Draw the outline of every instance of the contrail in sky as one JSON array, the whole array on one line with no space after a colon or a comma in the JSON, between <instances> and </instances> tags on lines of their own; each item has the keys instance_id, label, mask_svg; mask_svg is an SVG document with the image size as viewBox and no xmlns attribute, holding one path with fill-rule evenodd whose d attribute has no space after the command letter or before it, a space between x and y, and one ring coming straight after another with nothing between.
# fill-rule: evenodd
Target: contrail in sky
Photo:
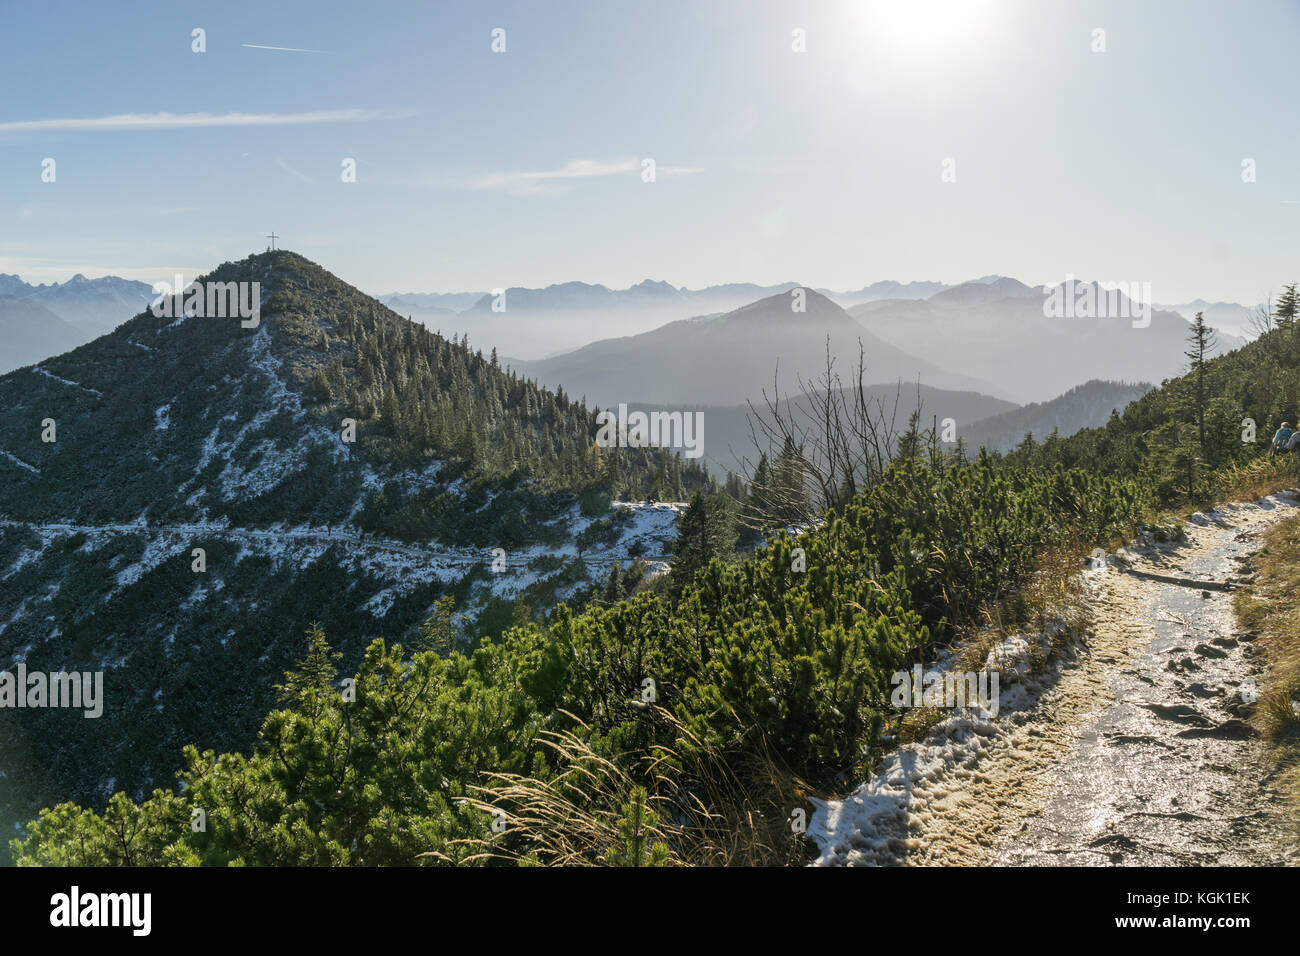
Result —
<instances>
[{"instance_id":1,"label":"contrail in sky","mask_svg":"<svg viewBox=\"0 0 1300 956\"><path fill-rule=\"evenodd\" d=\"M241 46L248 48L288 52L317 53L321 53L326 51L313 50L298 48L292 48L276 46L243 43Z\"/></svg>"},{"instance_id":2,"label":"contrail in sky","mask_svg":"<svg viewBox=\"0 0 1300 956\"><path fill-rule=\"evenodd\" d=\"M218 127L249 127L401 119L416 115L414 110L385 110L341 109L296 113L224 113L185 113L119 114L103 117L46 119L0 123L0 133L25 132L48 130L110 131Z\"/></svg>"}]
</instances>

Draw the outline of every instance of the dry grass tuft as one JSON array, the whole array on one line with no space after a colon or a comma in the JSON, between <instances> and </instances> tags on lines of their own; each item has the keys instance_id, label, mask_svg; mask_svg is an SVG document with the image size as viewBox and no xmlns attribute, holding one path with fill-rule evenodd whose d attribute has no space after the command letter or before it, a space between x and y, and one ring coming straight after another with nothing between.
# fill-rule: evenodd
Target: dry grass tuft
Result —
<instances>
[{"instance_id":1,"label":"dry grass tuft","mask_svg":"<svg viewBox=\"0 0 1300 956\"><path fill-rule=\"evenodd\" d=\"M1252 562L1258 576L1252 587L1236 592L1234 601L1239 620L1257 635L1256 641L1266 668L1253 721L1274 749L1296 807L1296 818L1300 821L1300 650L1300 516L1280 522L1265 533L1265 543Z\"/></svg>"},{"instance_id":2,"label":"dry grass tuft","mask_svg":"<svg viewBox=\"0 0 1300 956\"><path fill-rule=\"evenodd\" d=\"M1300 454L1288 453L1272 457L1261 457L1243 465L1233 465L1220 470L1216 478L1214 492L1216 500L1223 501L1255 500L1294 486L1300 481Z\"/></svg>"},{"instance_id":3,"label":"dry grass tuft","mask_svg":"<svg viewBox=\"0 0 1300 956\"><path fill-rule=\"evenodd\" d=\"M653 811L642 831L647 846L661 842L669 851L665 865L770 866L800 862L808 856L809 845L789 826L793 809L802 808L809 817L808 786L781 768L759 740L738 753L725 754L699 739L667 710L652 705L646 717L668 728L677 738L673 746L660 746L610 759L597 753L584 734L587 727L570 714L565 714L579 724L577 731L543 732L539 741L551 750L560 771L549 778L500 773L488 774L486 786L475 787L470 803L488 814L504 814L506 829L501 836L475 842L475 857L525 864L564 866L604 865L624 845L625 807L639 788L645 788L647 809Z\"/></svg>"}]
</instances>

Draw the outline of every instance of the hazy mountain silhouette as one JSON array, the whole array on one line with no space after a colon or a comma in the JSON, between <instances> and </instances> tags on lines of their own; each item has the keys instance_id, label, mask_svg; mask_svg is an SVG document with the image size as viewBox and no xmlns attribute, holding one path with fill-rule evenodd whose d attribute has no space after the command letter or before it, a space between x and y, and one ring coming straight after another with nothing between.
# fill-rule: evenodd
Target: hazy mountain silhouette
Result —
<instances>
[{"instance_id":1,"label":"hazy mountain silhouette","mask_svg":"<svg viewBox=\"0 0 1300 956\"><path fill-rule=\"evenodd\" d=\"M65 283L31 285L15 275L0 274L0 373L31 364L81 345L121 324L144 308L154 297L151 284L113 276L89 279L79 273Z\"/></svg>"},{"instance_id":2,"label":"hazy mountain silhouette","mask_svg":"<svg viewBox=\"0 0 1300 956\"><path fill-rule=\"evenodd\" d=\"M36 363L48 357L74 348L89 338L85 331L70 324L42 305L27 299L0 297L0 374L27 365Z\"/></svg>"},{"instance_id":3,"label":"hazy mountain silhouette","mask_svg":"<svg viewBox=\"0 0 1300 956\"><path fill-rule=\"evenodd\" d=\"M1148 327L1135 328L1131 318L1050 317L1044 314L1045 288L1032 288L1009 278L989 284L967 283L920 301L884 300L852 307L850 314L875 335L905 351L922 354L940 366L999 383L1005 394L1039 402L1058 396L1065 387L1095 379L1118 381L1159 381L1184 371L1188 321L1178 314L1153 308ZM1222 332L1216 355L1239 346L1243 340ZM1067 299L1079 289L1073 282L1067 287ZM1132 310L1125 296L1117 301Z\"/></svg>"},{"instance_id":4,"label":"hazy mountain silhouette","mask_svg":"<svg viewBox=\"0 0 1300 956\"><path fill-rule=\"evenodd\" d=\"M1008 451L1019 445L1028 433L1041 442L1055 431L1061 437L1068 437L1084 429L1105 426L1113 411L1122 413L1129 404L1152 390L1153 386L1146 383L1134 384L1094 380L1075 387L1048 402L1034 403L974 420L969 424L958 418L957 436L965 442L968 452L972 453L982 446L992 451Z\"/></svg>"},{"instance_id":5,"label":"hazy mountain silhouette","mask_svg":"<svg viewBox=\"0 0 1300 956\"><path fill-rule=\"evenodd\" d=\"M952 371L890 344L859 325L847 312L819 292L805 290L806 312L792 311L793 295L781 292L722 315L674 322L644 334L600 341L566 354L539 361L511 361L514 369L547 385L562 386L568 393L605 406L626 402L673 404L742 405L747 400L759 400L764 389L771 391L775 372L782 393L799 393L798 379L811 382L825 370L828 347L842 377L854 372L862 347L868 383L921 382L935 387L999 395L1001 388L971 375Z\"/></svg>"},{"instance_id":6,"label":"hazy mountain silhouette","mask_svg":"<svg viewBox=\"0 0 1300 956\"><path fill-rule=\"evenodd\" d=\"M721 480L729 473L748 474L762 453L774 459L781 449L770 444L759 422L771 422L770 411L761 399L753 404L722 406L635 404L635 408L647 411L668 411L699 412L703 413L704 463L712 475ZM929 427L945 418L986 418L1003 413L1013 413L1019 408L1014 403L972 391L954 391L909 383L867 385L863 391L868 407L898 432L905 428L913 412L919 412L922 428ZM792 421L796 428L818 431L816 404L806 395L794 395L782 400L780 412ZM844 398L846 405L851 407L857 395L850 392Z\"/></svg>"}]
</instances>

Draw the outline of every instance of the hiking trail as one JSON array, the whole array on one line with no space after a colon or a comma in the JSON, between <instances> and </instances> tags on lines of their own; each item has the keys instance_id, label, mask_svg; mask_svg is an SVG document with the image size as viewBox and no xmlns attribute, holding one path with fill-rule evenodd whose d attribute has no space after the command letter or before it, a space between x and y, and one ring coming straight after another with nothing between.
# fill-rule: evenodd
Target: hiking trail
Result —
<instances>
[{"instance_id":1,"label":"hiking trail","mask_svg":"<svg viewBox=\"0 0 1300 956\"><path fill-rule=\"evenodd\" d=\"M963 711L942 721L922 740L888 756L876 776L842 799L818 803L808 833L820 845L822 865L1297 865L1300 847L1263 744L1244 719L1261 666L1252 647L1253 636L1237 625L1229 593L1268 526L1298 511L1300 501L1277 495L1192 516L1186 526L1187 542L1155 544L1125 554L1131 574L1120 560L1083 573L1091 619L1085 632L1031 681L1002 694L1004 703L996 719Z\"/></svg>"}]
</instances>

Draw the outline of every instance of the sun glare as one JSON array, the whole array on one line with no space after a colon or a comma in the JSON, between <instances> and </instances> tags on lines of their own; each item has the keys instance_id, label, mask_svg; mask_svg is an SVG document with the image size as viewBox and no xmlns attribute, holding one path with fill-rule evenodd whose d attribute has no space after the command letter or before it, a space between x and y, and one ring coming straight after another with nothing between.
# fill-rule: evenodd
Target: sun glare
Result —
<instances>
[{"instance_id":1,"label":"sun glare","mask_svg":"<svg viewBox=\"0 0 1300 956\"><path fill-rule=\"evenodd\" d=\"M883 53L905 58L932 59L957 55L981 42L990 30L991 22L997 11L996 4L987 0L871 0L851 4L860 33L876 49Z\"/></svg>"}]
</instances>

